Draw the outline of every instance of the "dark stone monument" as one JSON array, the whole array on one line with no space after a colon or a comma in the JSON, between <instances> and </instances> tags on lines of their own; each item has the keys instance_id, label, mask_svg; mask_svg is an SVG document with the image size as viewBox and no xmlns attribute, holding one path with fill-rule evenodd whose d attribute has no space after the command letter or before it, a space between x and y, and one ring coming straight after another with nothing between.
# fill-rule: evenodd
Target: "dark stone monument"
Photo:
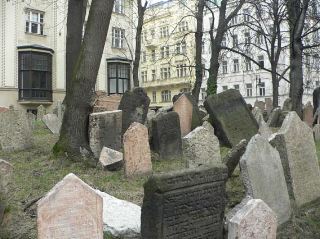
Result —
<instances>
[{"instance_id":1,"label":"dark stone monument","mask_svg":"<svg viewBox=\"0 0 320 239\"><path fill-rule=\"evenodd\" d=\"M147 117L148 109L150 102L150 100L147 94L143 88L139 87L138 87L130 91L125 92L123 96L120 101L119 110L122 110L122 135L124 134L129 127L133 122L137 122L143 124L145 123Z\"/></svg>"},{"instance_id":2,"label":"dark stone monument","mask_svg":"<svg viewBox=\"0 0 320 239\"><path fill-rule=\"evenodd\" d=\"M252 113L246 104L243 98L238 90L231 89L215 95L208 96L204 103L204 105L209 114L215 130L215 133L219 139L221 143L227 146L232 147L238 144L242 139L246 139L248 141L256 134L257 134L259 126Z\"/></svg>"},{"instance_id":3,"label":"dark stone monument","mask_svg":"<svg viewBox=\"0 0 320 239\"><path fill-rule=\"evenodd\" d=\"M185 239L206 238L210 238L223 239L223 222L225 203L225 184L227 177L227 170L223 165L212 167L203 167L164 174L151 176L144 186L144 197L141 218L141 233L142 239L172 239L181 238Z\"/></svg>"},{"instance_id":4,"label":"dark stone monument","mask_svg":"<svg viewBox=\"0 0 320 239\"><path fill-rule=\"evenodd\" d=\"M175 112L170 112L166 113L160 113L156 118L152 119L152 140L151 144L154 151L158 153L161 159L174 159L181 158L182 152L182 143L180 127L179 115Z\"/></svg>"}]
</instances>

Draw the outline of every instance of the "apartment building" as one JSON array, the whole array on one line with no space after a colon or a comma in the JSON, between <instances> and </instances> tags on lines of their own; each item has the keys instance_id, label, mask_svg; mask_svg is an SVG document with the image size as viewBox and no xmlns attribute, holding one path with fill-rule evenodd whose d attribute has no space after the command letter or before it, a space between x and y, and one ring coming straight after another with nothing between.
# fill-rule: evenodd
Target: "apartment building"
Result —
<instances>
[{"instance_id":1,"label":"apartment building","mask_svg":"<svg viewBox=\"0 0 320 239\"><path fill-rule=\"evenodd\" d=\"M63 0L48 1L38 0L31 0L27 1L0 1L0 106L5 107L12 105L17 109L34 110L41 104L50 110L57 100L62 101L65 95L66 70L65 66L66 36L67 1ZM132 0L116 0L103 55L97 79L96 90L104 91L110 94L121 94L132 86L131 78L132 58L131 52L134 52L134 25L133 18L134 8Z\"/></svg>"}]
</instances>

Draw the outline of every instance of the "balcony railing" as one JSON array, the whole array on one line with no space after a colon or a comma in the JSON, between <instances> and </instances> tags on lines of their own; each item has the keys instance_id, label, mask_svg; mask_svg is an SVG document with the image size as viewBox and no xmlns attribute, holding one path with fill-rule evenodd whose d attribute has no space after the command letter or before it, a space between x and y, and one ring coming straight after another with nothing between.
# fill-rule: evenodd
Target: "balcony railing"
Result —
<instances>
[{"instance_id":1,"label":"balcony railing","mask_svg":"<svg viewBox=\"0 0 320 239\"><path fill-rule=\"evenodd\" d=\"M19 100L33 100L48 101L52 101L52 90L48 89L32 88L25 88L23 89L19 89Z\"/></svg>"}]
</instances>

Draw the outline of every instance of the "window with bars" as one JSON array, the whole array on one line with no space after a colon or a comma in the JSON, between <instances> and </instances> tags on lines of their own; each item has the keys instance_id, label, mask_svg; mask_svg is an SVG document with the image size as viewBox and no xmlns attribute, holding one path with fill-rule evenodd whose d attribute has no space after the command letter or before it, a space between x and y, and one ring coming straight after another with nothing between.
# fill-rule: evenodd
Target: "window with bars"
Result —
<instances>
[{"instance_id":1,"label":"window with bars","mask_svg":"<svg viewBox=\"0 0 320 239\"><path fill-rule=\"evenodd\" d=\"M245 32L244 35L245 45L247 45L247 46L251 44L251 39L250 32Z\"/></svg>"},{"instance_id":2,"label":"window with bars","mask_svg":"<svg viewBox=\"0 0 320 239\"><path fill-rule=\"evenodd\" d=\"M27 10L26 13L26 33L31 33L40 35L44 35L44 30L43 32L44 24L44 14L45 13L34 10Z\"/></svg>"},{"instance_id":3,"label":"window with bars","mask_svg":"<svg viewBox=\"0 0 320 239\"><path fill-rule=\"evenodd\" d=\"M157 97L157 92L155 91L153 91L152 94L152 102L157 102L157 98L156 95Z\"/></svg>"},{"instance_id":4,"label":"window with bars","mask_svg":"<svg viewBox=\"0 0 320 239\"><path fill-rule=\"evenodd\" d=\"M246 22L250 21L250 11L247 7L246 9L243 9L243 16L244 22Z\"/></svg>"},{"instance_id":5,"label":"window with bars","mask_svg":"<svg viewBox=\"0 0 320 239\"><path fill-rule=\"evenodd\" d=\"M233 42L233 46L234 48L238 47L238 35L233 35L232 38Z\"/></svg>"},{"instance_id":6,"label":"window with bars","mask_svg":"<svg viewBox=\"0 0 320 239\"><path fill-rule=\"evenodd\" d=\"M251 62L248 58L244 58L245 66L245 71L251 71L252 69Z\"/></svg>"},{"instance_id":7,"label":"window with bars","mask_svg":"<svg viewBox=\"0 0 320 239\"><path fill-rule=\"evenodd\" d=\"M264 68L264 57L265 56L262 55L258 56L258 60L259 68L260 69Z\"/></svg>"},{"instance_id":8,"label":"window with bars","mask_svg":"<svg viewBox=\"0 0 320 239\"><path fill-rule=\"evenodd\" d=\"M162 102L170 102L171 100L171 91L169 90L165 90L161 92L161 94Z\"/></svg>"},{"instance_id":9,"label":"window with bars","mask_svg":"<svg viewBox=\"0 0 320 239\"><path fill-rule=\"evenodd\" d=\"M152 81L155 81L156 79L156 71L154 68L152 71L151 78L152 76Z\"/></svg>"},{"instance_id":10,"label":"window with bars","mask_svg":"<svg viewBox=\"0 0 320 239\"><path fill-rule=\"evenodd\" d=\"M124 29L113 27L112 30L112 47L115 48L124 48L125 31Z\"/></svg>"},{"instance_id":11,"label":"window with bars","mask_svg":"<svg viewBox=\"0 0 320 239\"><path fill-rule=\"evenodd\" d=\"M108 63L108 93L111 94L122 94L127 91L130 87L130 64L125 63L111 62L113 63Z\"/></svg>"},{"instance_id":12,"label":"window with bars","mask_svg":"<svg viewBox=\"0 0 320 239\"><path fill-rule=\"evenodd\" d=\"M151 51L151 58L154 63L156 60L156 51L157 50L153 49Z\"/></svg>"},{"instance_id":13,"label":"window with bars","mask_svg":"<svg viewBox=\"0 0 320 239\"><path fill-rule=\"evenodd\" d=\"M261 96L265 96L265 83L264 82L260 82L259 85L259 95Z\"/></svg>"}]
</instances>

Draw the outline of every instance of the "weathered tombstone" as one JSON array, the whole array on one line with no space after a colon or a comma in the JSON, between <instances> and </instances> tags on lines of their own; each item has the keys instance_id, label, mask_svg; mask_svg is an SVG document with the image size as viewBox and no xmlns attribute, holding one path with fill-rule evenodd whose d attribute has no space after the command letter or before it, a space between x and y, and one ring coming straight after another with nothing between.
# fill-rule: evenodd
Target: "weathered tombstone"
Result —
<instances>
[{"instance_id":1,"label":"weathered tombstone","mask_svg":"<svg viewBox=\"0 0 320 239\"><path fill-rule=\"evenodd\" d=\"M56 114L47 114L43 116L42 120L44 123L53 134L59 134L62 123L61 121Z\"/></svg>"},{"instance_id":2,"label":"weathered tombstone","mask_svg":"<svg viewBox=\"0 0 320 239\"><path fill-rule=\"evenodd\" d=\"M35 128L36 115L29 111L28 113L27 111L27 115L28 121L32 130Z\"/></svg>"},{"instance_id":3,"label":"weathered tombstone","mask_svg":"<svg viewBox=\"0 0 320 239\"><path fill-rule=\"evenodd\" d=\"M271 130L268 126L264 120L261 110L257 107L255 107L252 111L252 112L258 123L259 127L258 133L262 136L267 139L272 135L272 131Z\"/></svg>"},{"instance_id":4,"label":"weathered tombstone","mask_svg":"<svg viewBox=\"0 0 320 239\"><path fill-rule=\"evenodd\" d=\"M143 125L137 122L133 122L130 126L125 133L123 137L124 161L124 169L126 177L131 177L137 175L143 175L152 173L152 168L150 148L148 140L148 129Z\"/></svg>"},{"instance_id":5,"label":"weathered tombstone","mask_svg":"<svg viewBox=\"0 0 320 239\"><path fill-rule=\"evenodd\" d=\"M103 239L103 198L95 192L96 191L73 174L68 174L64 179L54 186L48 194L38 202L37 218L38 234L38 239L68 239L72 238L91 239Z\"/></svg>"},{"instance_id":6,"label":"weathered tombstone","mask_svg":"<svg viewBox=\"0 0 320 239\"><path fill-rule=\"evenodd\" d=\"M99 91L97 91L95 101L93 105L93 111L94 113L108 111L113 111L118 109L120 103L121 97L121 95L117 94L113 94L109 95L105 92Z\"/></svg>"},{"instance_id":7,"label":"weathered tombstone","mask_svg":"<svg viewBox=\"0 0 320 239\"><path fill-rule=\"evenodd\" d=\"M232 148L222 160L223 163L227 166L228 170L228 177L232 177L231 176L238 164L242 155L243 155L246 149L247 145L247 140L243 139L236 146Z\"/></svg>"},{"instance_id":8,"label":"weathered tombstone","mask_svg":"<svg viewBox=\"0 0 320 239\"><path fill-rule=\"evenodd\" d=\"M99 162L103 168L111 171L115 171L121 169L123 165L123 153L117 151L109 148L107 147L103 147L99 158Z\"/></svg>"},{"instance_id":9,"label":"weathered tombstone","mask_svg":"<svg viewBox=\"0 0 320 239\"><path fill-rule=\"evenodd\" d=\"M304 105L303 112L303 121L310 127L312 127L313 123L313 106L312 106L310 101L309 100L305 106Z\"/></svg>"},{"instance_id":10,"label":"weathered tombstone","mask_svg":"<svg viewBox=\"0 0 320 239\"><path fill-rule=\"evenodd\" d=\"M295 112L290 112L285 119L280 130L270 138L270 143L279 151L283 167L285 174L290 198L294 200L297 206L299 207L320 197L320 172L314 139L312 129L303 122Z\"/></svg>"},{"instance_id":11,"label":"weathered tombstone","mask_svg":"<svg viewBox=\"0 0 320 239\"><path fill-rule=\"evenodd\" d=\"M189 133L192 130L201 124L201 119L200 119L198 106L194 103L193 97L189 94L185 93L185 94L180 95L178 99L174 102L173 107L173 111L177 112L179 116L181 132L181 136L183 137Z\"/></svg>"},{"instance_id":12,"label":"weathered tombstone","mask_svg":"<svg viewBox=\"0 0 320 239\"><path fill-rule=\"evenodd\" d=\"M270 114L273 108L273 102L271 98L265 98L265 105L266 111L268 115Z\"/></svg>"},{"instance_id":13,"label":"weathered tombstone","mask_svg":"<svg viewBox=\"0 0 320 239\"><path fill-rule=\"evenodd\" d=\"M46 114L46 110L44 106L42 105L41 105L37 107L37 118L36 116L37 120L42 120L43 116Z\"/></svg>"},{"instance_id":14,"label":"weathered tombstone","mask_svg":"<svg viewBox=\"0 0 320 239\"><path fill-rule=\"evenodd\" d=\"M238 90L231 89L215 95L208 96L204 103L206 109L210 115L215 131L215 133L221 142L227 146L234 146L239 143L243 139L248 140L258 132L258 125L255 119Z\"/></svg>"},{"instance_id":15,"label":"weathered tombstone","mask_svg":"<svg viewBox=\"0 0 320 239\"><path fill-rule=\"evenodd\" d=\"M262 112L265 110L265 102L256 100L254 104L254 107L258 107Z\"/></svg>"},{"instance_id":16,"label":"weathered tombstone","mask_svg":"<svg viewBox=\"0 0 320 239\"><path fill-rule=\"evenodd\" d=\"M233 216L228 222L228 239L276 239L277 224L277 220L276 215L272 210L265 202L260 199L251 199L236 212Z\"/></svg>"},{"instance_id":17,"label":"weathered tombstone","mask_svg":"<svg viewBox=\"0 0 320 239\"><path fill-rule=\"evenodd\" d=\"M291 98L287 98L284 102L283 104L282 111L291 111L292 109L292 102Z\"/></svg>"},{"instance_id":18,"label":"weathered tombstone","mask_svg":"<svg viewBox=\"0 0 320 239\"><path fill-rule=\"evenodd\" d=\"M4 160L0 159L0 225L1 225L7 204L7 200L6 196L8 191L8 185L13 171L13 167L11 164Z\"/></svg>"},{"instance_id":19,"label":"weathered tombstone","mask_svg":"<svg viewBox=\"0 0 320 239\"><path fill-rule=\"evenodd\" d=\"M313 114L315 116L315 120L314 124L319 123L319 118L318 120L319 116L317 115L316 115L320 108L319 109L320 103L320 87L316 87L318 88L314 89L313 94L313 105L314 109Z\"/></svg>"},{"instance_id":20,"label":"weathered tombstone","mask_svg":"<svg viewBox=\"0 0 320 239\"><path fill-rule=\"evenodd\" d=\"M161 159L180 159L182 155L182 145L179 116L176 112L170 112L166 113L162 113L157 115L157 117L152 120L152 147L154 151L158 153Z\"/></svg>"},{"instance_id":21,"label":"weathered tombstone","mask_svg":"<svg viewBox=\"0 0 320 239\"><path fill-rule=\"evenodd\" d=\"M65 107L62 103L61 101L57 101L57 115L60 120L61 121L62 121L65 109Z\"/></svg>"},{"instance_id":22,"label":"weathered tombstone","mask_svg":"<svg viewBox=\"0 0 320 239\"><path fill-rule=\"evenodd\" d=\"M9 110L4 112L0 113L0 148L4 151L10 151L23 150L28 148L32 146L33 142L32 131L32 126L29 121L26 113L24 112L13 110Z\"/></svg>"},{"instance_id":23,"label":"weathered tombstone","mask_svg":"<svg viewBox=\"0 0 320 239\"><path fill-rule=\"evenodd\" d=\"M183 143L183 155L186 160L187 167L190 168L198 167L202 165L213 165L216 163L222 164L221 158L219 142L218 138L214 134L214 130L210 123L206 122L205 121L204 126L200 126L195 129L185 136L182 141Z\"/></svg>"},{"instance_id":24,"label":"weathered tombstone","mask_svg":"<svg viewBox=\"0 0 320 239\"><path fill-rule=\"evenodd\" d=\"M122 110L117 110L115 111L109 111L94 113L90 114L89 119L89 140L91 149L97 159L98 158L103 147L107 147L119 151L121 148L121 142L122 120Z\"/></svg>"},{"instance_id":25,"label":"weathered tombstone","mask_svg":"<svg viewBox=\"0 0 320 239\"><path fill-rule=\"evenodd\" d=\"M274 108L271 112L268 118L267 125L270 127L281 127L280 121L279 119L282 112L283 111L279 108L281 107L276 107L278 108Z\"/></svg>"},{"instance_id":26,"label":"weathered tombstone","mask_svg":"<svg viewBox=\"0 0 320 239\"><path fill-rule=\"evenodd\" d=\"M280 157L278 151L272 147L266 139L259 135L255 135L248 143L246 151L240 161L241 174L246 190L246 194L256 199L261 199L268 204L277 215L278 223L281 224L287 221L290 217L291 213L291 209L289 196Z\"/></svg>"},{"instance_id":27,"label":"weathered tombstone","mask_svg":"<svg viewBox=\"0 0 320 239\"><path fill-rule=\"evenodd\" d=\"M320 124L316 124L315 126L314 124L313 130L314 138L316 142L320 141Z\"/></svg>"},{"instance_id":28,"label":"weathered tombstone","mask_svg":"<svg viewBox=\"0 0 320 239\"><path fill-rule=\"evenodd\" d=\"M144 124L146 120L148 111L149 103L150 105L150 100L147 94L143 88L139 87L138 88L134 88L132 91L128 91L124 93L123 97L121 99L119 107L119 110L122 110L122 135L124 134L129 127L133 122L140 122L138 123Z\"/></svg>"},{"instance_id":29,"label":"weathered tombstone","mask_svg":"<svg viewBox=\"0 0 320 239\"><path fill-rule=\"evenodd\" d=\"M201 167L163 174L151 176L144 186L144 198L142 207L141 224L141 233L142 239L183 238L187 239L202 238L210 238L223 239L223 217L226 199L225 186L227 175L226 168L222 166L216 167Z\"/></svg>"}]
</instances>

